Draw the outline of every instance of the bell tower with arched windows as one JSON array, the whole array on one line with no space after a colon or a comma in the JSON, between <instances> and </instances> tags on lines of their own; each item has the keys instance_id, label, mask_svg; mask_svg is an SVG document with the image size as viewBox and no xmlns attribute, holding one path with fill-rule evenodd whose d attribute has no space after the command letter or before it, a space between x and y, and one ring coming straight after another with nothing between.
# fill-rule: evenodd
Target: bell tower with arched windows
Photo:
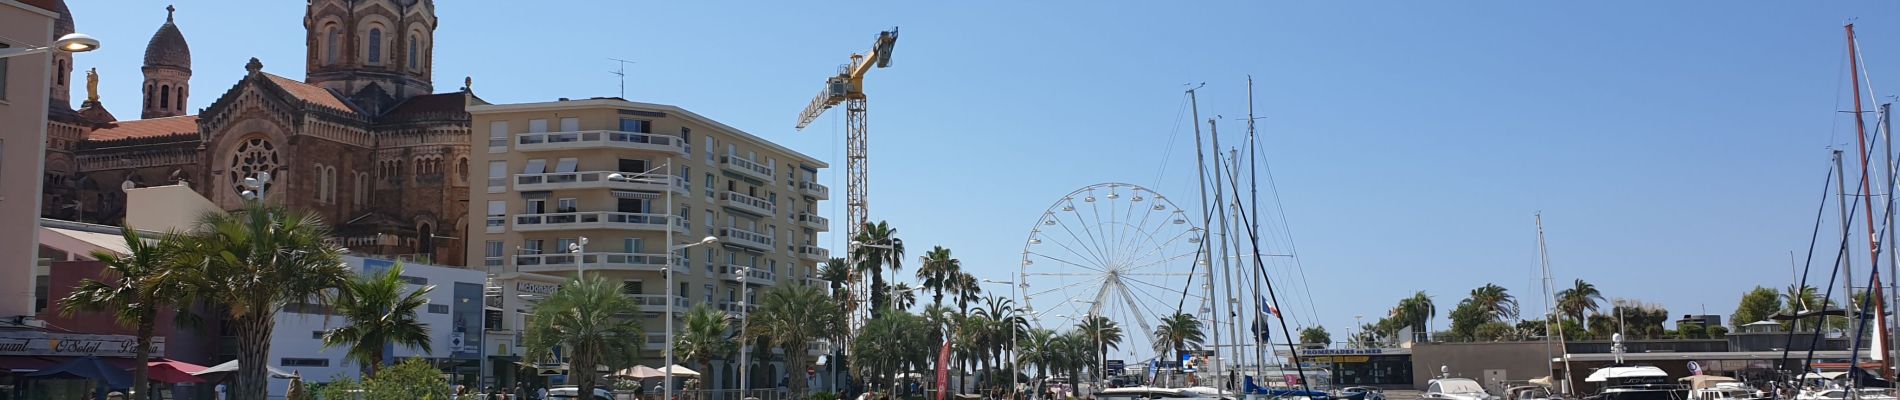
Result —
<instances>
[{"instance_id":1,"label":"bell tower with arched windows","mask_svg":"<svg viewBox=\"0 0 1900 400\"><path fill-rule=\"evenodd\" d=\"M167 5L167 19L148 43L142 68L144 79L141 119L146 119L188 115L186 108L191 76L191 56L189 46L174 20L175 8Z\"/></svg>"},{"instance_id":2,"label":"bell tower with arched windows","mask_svg":"<svg viewBox=\"0 0 1900 400\"><path fill-rule=\"evenodd\" d=\"M374 114L379 114L408 98L432 93L432 63L433 35L437 22L432 0L309 0L305 20L307 32L307 83L337 91Z\"/></svg>"}]
</instances>

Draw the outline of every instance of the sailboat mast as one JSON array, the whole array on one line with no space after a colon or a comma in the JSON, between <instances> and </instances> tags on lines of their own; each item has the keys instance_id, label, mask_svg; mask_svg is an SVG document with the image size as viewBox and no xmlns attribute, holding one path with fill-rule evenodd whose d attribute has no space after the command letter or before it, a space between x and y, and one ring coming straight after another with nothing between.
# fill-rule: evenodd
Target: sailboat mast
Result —
<instances>
[{"instance_id":1,"label":"sailboat mast","mask_svg":"<svg viewBox=\"0 0 1900 400\"><path fill-rule=\"evenodd\" d=\"M1229 267L1225 240L1230 240L1227 228L1227 218L1225 212L1210 210L1219 215L1219 222L1221 227L1220 258L1211 264L1207 271L1206 290L1209 314L1213 333L1212 369L1216 388L1224 388L1224 363L1218 352L1223 343L1220 326L1221 319L1220 306L1215 288L1216 269L1225 270ZM1208 120L1211 141L1215 155L1214 175L1215 189L1214 206L1216 210L1224 208L1222 192L1223 185L1217 126L1215 117Z\"/></svg>"},{"instance_id":2,"label":"sailboat mast","mask_svg":"<svg viewBox=\"0 0 1900 400\"><path fill-rule=\"evenodd\" d=\"M1861 165L1861 192L1867 196L1862 196L1870 257L1870 289L1873 300L1885 298L1880 284L1878 263L1881 254L1877 228L1874 219L1875 210L1872 203L1871 178L1869 174L1869 163L1868 146L1861 89L1860 60L1858 53L1858 45L1853 24L1847 24L1845 28L1848 45L1850 70L1854 87L1854 117L1857 133L1857 145ZM1887 326L1882 305L1877 300L1873 306L1875 314L1876 333L1873 359L1882 361L1882 376L1891 380L1892 376L1885 366ZM1852 290L1847 293L1852 296Z\"/></svg>"},{"instance_id":3,"label":"sailboat mast","mask_svg":"<svg viewBox=\"0 0 1900 400\"><path fill-rule=\"evenodd\" d=\"M1210 214L1207 184L1207 163L1205 157L1205 148L1202 140L1203 136L1199 125L1197 91L1199 87L1187 90L1190 100L1192 116L1191 122L1194 126L1196 142L1197 168L1197 182L1200 188L1201 198L1200 208L1203 214L1203 224L1200 225L1203 233L1203 239L1200 245L1200 261L1210 269L1210 275L1213 262L1209 259L1212 254L1210 246L1213 238L1208 227L1212 219ZM1177 361L1181 359L1178 354L1166 354L1165 356ZM1179 308L1178 306L1177 313L1183 312ZM1178 353L1182 349L1173 349ZM1185 291L1189 288L1184 288L1184 297Z\"/></svg>"},{"instance_id":4,"label":"sailboat mast","mask_svg":"<svg viewBox=\"0 0 1900 400\"><path fill-rule=\"evenodd\" d=\"M1253 78L1248 74L1248 101L1247 142L1249 146L1249 161L1248 165L1250 192L1251 228L1250 232L1257 232L1259 228L1259 212L1257 182L1257 153L1259 146L1255 128L1253 85ZM1250 295L1250 301L1255 309L1254 313L1256 326L1264 328L1266 323L1263 319L1268 315L1267 311L1261 309L1261 300L1260 289L1263 279L1259 266L1248 269L1253 279ZM1256 350L1255 376L1259 379L1264 379L1264 366L1268 350L1267 346L1271 336L1261 332L1253 333ZM1250 248L1255 255L1260 253L1258 237L1250 234Z\"/></svg>"},{"instance_id":5,"label":"sailboat mast","mask_svg":"<svg viewBox=\"0 0 1900 400\"><path fill-rule=\"evenodd\" d=\"M1889 183L1886 189L1887 195L1887 206L1885 210L1887 224L1886 231L1890 235L1896 234L1895 227L1893 190L1894 191L1896 180L1895 176L1896 164L1894 164L1891 125L1892 120L1891 109L1891 103L1882 103L1880 107L1879 116L1880 128L1885 144L1884 161L1888 169L1885 177ZM1887 246L1889 281L1888 294L1893 301L1900 301L1900 281L1900 271L1896 271L1896 265L1900 263L1900 252L1893 251L1890 239ZM1900 337L1893 336L1894 332L1885 332L1888 346L1900 341ZM1889 373L1895 373L1892 362L1884 369ZM1896 303L1887 301L1888 305ZM1883 312L1881 318L1886 318Z\"/></svg>"},{"instance_id":6,"label":"sailboat mast","mask_svg":"<svg viewBox=\"0 0 1900 400\"><path fill-rule=\"evenodd\" d=\"M1227 287L1226 296L1231 319L1229 327L1233 342L1236 347L1232 353L1235 361L1234 366L1242 368L1245 364L1245 343L1250 342L1242 339L1240 325L1246 318L1241 317L1239 300L1237 296L1234 275L1237 269L1231 266L1223 270ZM1242 225L1240 214L1241 200L1238 195L1238 179L1239 163L1237 149L1230 149L1228 160L1230 185L1234 187L1235 195L1231 197L1229 212L1234 225ZM1243 265L1240 258L1244 253L1244 246L1239 236L1229 236L1227 239L1234 251L1233 265ZM1223 374L1230 378L1230 383L1239 377L1224 370ZM1245 226L1233 230L1244 231ZM1224 230L1227 223L1223 222Z\"/></svg>"},{"instance_id":7,"label":"sailboat mast","mask_svg":"<svg viewBox=\"0 0 1900 400\"><path fill-rule=\"evenodd\" d=\"M1543 227L1541 221L1541 212L1537 212L1535 217L1538 239L1538 250L1541 270L1543 275L1543 284L1546 313L1545 323L1546 331L1545 336L1548 364L1551 370L1555 370L1555 361L1549 341L1551 335L1554 331L1558 338L1557 346L1562 349L1565 342L1563 329L1559 323L1554 330L1552 322L1556 317L1554 303L1554 284L1550 268ZM1566 347L1563 352L1565 376L1561 380L1560 391L1569 395L1571 369Z\"/></svg>"}]
</instances>

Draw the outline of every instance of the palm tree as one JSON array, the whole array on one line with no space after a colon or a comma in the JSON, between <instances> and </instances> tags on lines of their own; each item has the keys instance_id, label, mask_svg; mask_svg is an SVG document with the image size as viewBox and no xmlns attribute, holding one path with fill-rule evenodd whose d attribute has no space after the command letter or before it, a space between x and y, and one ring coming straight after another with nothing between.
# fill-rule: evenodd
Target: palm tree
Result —
<instances>
[{"instance_id":1,"label":"palm tree","mask_svg":"<svg viewBox=\"0 0 1900 400\"><path fill-rule=\"evenodd\" d=\"M70 317L78 312L111 311L119 325L136 328L137 341L136 364L133 369L134 382L148 382L151 342L160 312L186 302L185 284L191 279L189 266L172 262L179 246L175 235L167 235L155 242L148 241L132 228L122 228L121 233L127 250L124 254L95 250L90 256L103 264L103 275L111 281L82 280L67 297L59 301L61 315ZM133 399L148 397L143 384L134 386L127 397ZM177 316L187 319L190 313L181 312Z\"/></svg>"},{"instance_id":2,"label":"palm tree","mask_svg":"<svg viewBox=\"0 0 1900 400\"><path fill-rule=\"evenodd\" d=\"M1205 338L1201 322L1191 315L1183 313L1178 312L1162 319L1154 331L1154 342L1157 352L1170 359L1177 359L1179 352L1183 351L1199 349Z\"/></svg>"},{"instance_id":3,"label":"palm tree","mask_svg":"<svg viewBox=\"0 0 1900 400\"><path fill-rule=\"evenodd\" d=\"M930 328L924 318L899 310L886 310L883 317L867 321L851 343L851 359L846 363L854 370L854 375L866 380L874 388L880 385L886 386L895 381L897 375L924 365L928 359L928 353L935 351L941 343L928 343Z\"/></svg>"},{"instance_id":4,"label":"palm tree","mask_svg":"<svg viewBox=\"0 0 1900 400\"><path fill-rule=\"evenodd\" d=\"M641 322L637 317L641 314L640 307L629 297L622 295L620 285L598 277L582 277L570 280L559 289L534 306L524 339L527 359L549 362L557 346L568 356L568 375L577 385L580 393L593 393L600 365L605 365L610 369L618 369L629 365L637 358L645 340Z\"/></svg>"},{"instance_id":5,"label":"palm tree","mask_svg":"<svg viewBox=\"0 0 1900 400\"><path fill-rule=\"evenodd\" d=\"M1079 387L1081 380L1081 372L1091 361L1089 340L1084 332L1076 331L1071 331L1057 336L1052 342L1050 347L1055 354L1053 364L1058 366L1058 370L1064 371L1068 377L1071 387Z\"/></svg>"},{"instance_id":6,"label":"palm tree","mask_svg":"<svg viewBox=\"0 0 1900 400\"><path fill-rule=\"evenodd\" d=\"M1105 375L1101 364L1110 349L1118 349L1119 344L1123 339L1123 332L1117 323L1105 317L1098 315L1088 315L1076 325L1077 331L1082 332L1090 345L1090 363L1095 371L1095 376L1101 377Z\"/></svg>"},{"instance_id":7,"label":"palm tree","mask_svg":"<svg viewBox=\"0 0 1900 400\"><path fill-rule=\"evenodd\" d=\"M826 336L843 324L834 309L826 306L829 300L825 294L814 287L794 285L780 285L765 292L758 311L749 317L748 334L769 338L772 344L783 350L786 369L795 373L807 370L810 356L807 351L812 340ZM789 379L792 398L802 398L805 391L805 379Z\"/></svg>"},{"instance_id":8,"label":"palm tree","mask_svg":"<svg viewBox=\"0 0 1900 400\"><path fill-rule=\"evenodd\" d=\"M886 220L875 223L865 222L854 242L859 243L852 256L859 261L857 270L871 274L870 288L873 317L877 317L888 304L888 288L884 278L883 270L887 265L894 275L902 269L901 261L905 251L903 241L896 237L896 230L890 226Z\"/></svg>"},{"instance_id":9,"label":"palm tree","mask_svg":"<svg viewBox=\"0 0 1900 400\"><path fill-rule=\"evenodd\" d=\"M900 282L891 289L891 300L893 308L908 310L916 301L916 297L915 290L912 289L907 282Z\"/></svg>"},{"instance_id":10,"label":"palm tree","mask_svg":"<svg viewBox=\"0 0 1900 400\"><path fill-rule=\"evenodd\" d=\"M967 313L969 312L969 304L982 299L982 290L978 280L972 274L966 273L959 273L955 275L955 284L958 303L960 311Z\"/></svg>"},{"instance_id":11,"label":"palm tree","mask_svg":"<svg viewBox=\"0 0 1900 400\"><path fill-rule=\"evenodd\" d=\"M936 246L920 259L921 265L916 272L917 276L922 282L923 287L933 292L933 304L942 305L945 292L949 291L954 293L955 277L962 273L960 261L952 257L950 250L941 246Z\"/></svg>"},{"instance_id":12,"label":"palm tree","mask_svg":"<svg viewBox=\"0 0 1900 400\"><path fill-rule=\"evenodd\" d=\"M1470 294L1470 300L1494 320L1513 319L1518 315L1518 304L1514 296L1510 295L1505 287L1487 283L1486 285L1472 290Z\"/></svg>"},{"instance_id":13,"label":"palm tree","mask_svg":"<svg viewBox=\"0 0 1900 400\"><path fill-rule=\"evenodd\" d=\"M1018 334L1028 329L1028 323L1016 307L1013 299L995 296L986 296L984 300L985 305L975 310L989 321L983 332L987 335L987 345L983 347L998 369L1006 369L1014 373L1015 368L1005 368L1004 362L1003 351L1011 344L1011 340ZM997 374L986 374L986 377L993 377Z\"/></svg>"},{"instance_id":14,"label":"palm tree","mask_svg":"<svg viewBox=\"0 0 1900 400\"><path fill-rule=\"evenodd\" d=\"M195 300L222 305L227 311L230 321L227 326L235 333L240 366L231 398L265 398L268 392L266 370L271 352L271 339L278 311L294 303L327 306L337 289L346 285L353 273L341 262L343 250L331 237L329 230L315 214L272 206L254 204L245 209L228 214L209 214L201 217L195 234L182 240L178 261L194 266L194 284L189 288Z\"/></svg>"},{"instance_id":15,"label":"palm tree","mask_svg":"<svg viewBox=\"0 0 1900 400\"><path fill-rule=\"evenodd\" d=\"M1559 291L1557 295L1557 304L1560 311L1569 316L1580 325L1585 322L1585 313L1599 310L1598 302L1605 300L1601 292L1593 285L1581 279L1576 279L1573 283L1573 287Z\"/></svg>"},{"instance_id":16,"label":"palm tree","mask_svg":"<svg viewBox=\"0 0 1900 400\"><path fill-rule=\"evenodd\" d=\"M1397 331L1398 327L1409 326L1413 327L1421 333L1428 332L1430 320L1435 317L1436 309L1432 297L1423 291L1417 291L1414 295L1400 300L1397 306L1390 311L1389 317L1395 324L1394 330ZM1410 340L1415 340L1418 338L1406 338Z\"/></svg>"},{"instance_id":17,"label":"palm tree","mask_svg":"<svg viewBox=\"0 0 1900 400\"><path fill-rule=\"evenodd\" d=\"M1803 286L1798 288L1791 284L1783 294L1782 297L1785 304L1784 310L1790 315L1794 315L1810 311L1821 310L1840 307L1831 303L1831 299L1825 299L1821 297L1819 291L1814 286ZM1791 330L1798 331L1802 330L1802 319L1793 319ZM1832 316L1822 317L1826 320L1833 320Z\"/></svg>"},{"instance_id":18,"label":"palm tree","mask_svg":"<svg viewBox=\"0 0 1900 400\"><path fill-rule=\"evenodd\" d=\"M727 358L737 349L736 340L729 332L733 326L733 320L730 315L705 302L688 309L683 315L681 330L676 333L675 342L671 345L676 355L693 363L703 371L711 370L711 361L716 358Z\"/></svg>"},{"instance_id":19,"label":"palm tree","mask_svg":"<svg viewBox=\"0 0 1900 400\"><path fill-rule=\"evenodd\" d=\"M430 328L417 319L417 311L430 303L426 296L435 289L435 285L425 285L406 294L402 292L407 282L402 279L403 265L397 264L380 276L368 276L349 282L338 294L334 308L337 313L347 319L347 325L325 332L323 336L324 347L350 346L346 356L365 368L366 378L375 376L383 363L386 346L393 345L422 350L423 354L431 352Z\"/></svg>"},{"instance_id":20,"label":"palm tree","mask_svg":"<svg viewBox=\"0 0 1900 400\"><path fill-rule=\"evenodd\" d=\"M1057 336L1055 332L1047 329L1031 329L1026 331L1016 344L1015 352L1016 356L1014 361L1016 365L1036 368L1038 372L1034 380L1036 387L1035 393L1041 393L1041 383L1059 366L1057 359L1058 355L1054 347Z\"/></svg>"}]
</instances>

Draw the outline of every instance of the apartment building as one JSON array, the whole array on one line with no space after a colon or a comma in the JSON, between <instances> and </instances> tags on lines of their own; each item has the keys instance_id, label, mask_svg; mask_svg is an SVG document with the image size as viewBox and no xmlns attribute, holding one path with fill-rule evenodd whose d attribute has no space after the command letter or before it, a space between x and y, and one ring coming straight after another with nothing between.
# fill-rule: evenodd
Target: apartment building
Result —
<instances>
[{"instance_id":1,"label":"apartment building","mask_svg":"<svg viewBox=\"0 0 1900 400\"><path fill-rule=\"evenodd\" d=\"M666 308L664 270L669 247L687 246L672 260L677 311L705 303L733 313L752 308L763 289L785 284L819 284L815 266L829 257L827 249L818 246L818 235L830 229L828 220L818 214L819 202L829 199L829 188L816 182L824 162L676 106L631 102L614 97L534 103L470 105L476 139L471 145L470 211L486 213L470 217L468 259L475 268L486 268L493 279L491 287L503 310L526 310L551 287L548 277L571 277L583 266L588 273L616 281L642 304L650 321L648 347L657 351L664 342L661 314ZM500 331L518 331L521 319L504 316ZM710 236L718 238L715 244L695 245Z\"/></svg>"}]
</instances>

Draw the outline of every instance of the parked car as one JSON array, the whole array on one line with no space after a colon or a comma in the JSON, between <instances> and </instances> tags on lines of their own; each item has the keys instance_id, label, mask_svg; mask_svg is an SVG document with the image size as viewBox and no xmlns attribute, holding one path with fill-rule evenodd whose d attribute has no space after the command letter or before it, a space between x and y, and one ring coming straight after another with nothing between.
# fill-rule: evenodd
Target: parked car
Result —
<instances>
[{"instance_id":1,"label":"parked car","mask_svg":"<svg viewBox=\"0 0 1900 400\"><path fill-rule=\"evenodd\" d=\"M549 400L577 400L579 389L575 386L560 386L558 387L550 388L548 392ZM584 400L615 400L614 393L610 390L597 386L594 390L594 398Z\"/></svg>"},{"instance_id":2,"label":"parked car","mask_svg":"<svg viewBox=\"0 0 1900 400\"><path fill-rule=\"evenodd\" d=\"M1421 395L1421 399L1434 400L1499 400L1497 396L1491 395L1477 381L1467 378L1443 378L1431 380L1425 393Z\"/></svg>"},{"instance_id":3,"label":"parked car","mask_svg":"<svg viewBox=\"0 0 1900 400\"><path fill-rule=\"evenodd\" d=\"M1352 386L1339 389L1343 398L1355 398L1359 400L1385 400L1382 389L1376 387L1364 386Z\"/></svg>"}]
</instances>

